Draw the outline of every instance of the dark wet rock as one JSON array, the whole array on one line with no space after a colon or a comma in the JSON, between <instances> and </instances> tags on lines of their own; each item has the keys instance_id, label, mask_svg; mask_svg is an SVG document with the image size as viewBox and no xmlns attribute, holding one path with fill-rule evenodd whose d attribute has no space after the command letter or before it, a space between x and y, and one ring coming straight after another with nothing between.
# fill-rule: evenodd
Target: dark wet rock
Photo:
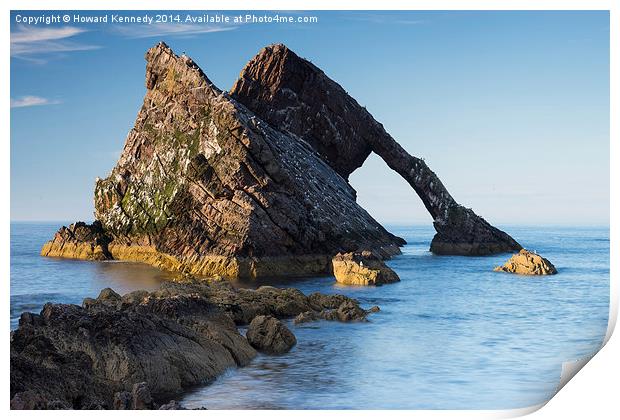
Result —
<instances>
[{"instance_id":1,"label":"dark wet rock","mask_svg":"<svg viewBox=\"0 0 620 420\"><path fill-rule=\"evenodd\" d=\"M337 282L350 285L359 285L378 286L391 283L400 282L399 276L383 262L381 258L368 251L355 253L337 254L332 261L334 275Z\"/></svg>"},{"instance_id":2,"label":"dark wet rock","mask_svg":"<svg viewBox=\"0 0 620 420\"><path fill-rule=\"evenodd\" d=\"M373 313L379 312L380 310L379 306L374 306L367 310L362 309L355 300L348 298L337 305L336 305L330 309L324 309L320 311L311 311L303 312L296 316L294 320L294 324L301 324L318 320L325 320L345 322L363 321L367 321L367 315Z\"/></svg>"},{"instance_id":3,"label":"dark wet rock","mask_svg":"<svg viewBox=\"0 0 620 420\"><path fill-rule=\"evenodd\" d=\"M112 289L110 288L106 288L102 290L97 298L98 301L106 301L116 303L120 300L121 300L121 296Z\"/></svg>"},{"instance_id":4,"label":"dark wet rock","mask_svg":"<svg viewBox=\"0 0 620 420\"><path fill-rule=\"evenodd\" d=\"M131 393L132 392L124 391L119 392L115 393L113 401L113 409L118 410L128 410L132 409L133 405L133 397Z\"/></svg>"},{"instance_id":5,"label":"dark wet rock","mask_svg":"<svg viewBox=\"0 0 620 420\"><path fill-rule=\"evenodd\" d=\"M307 311L301 313L295 317L294 322L296 324L300 324L315 321L319 319L320 319L320 314L316 312L311 311Z\"/></svg>"},{"instance_id":6,"label":"dark wet rock","mask_svg":"<svg viewBox=\"0 0 620 420\"><path fill-rule=\"evenodd\" d=\"M54 401L50 401L47 405L47 409L50 410L64 410L71 409L70 405L63 401L60 401L56 400ZM101 406L97 407L101 409Z\"/></svg>"},{"instance_id":7,"label":"dark wet rock","mask_svg":"<svg viewBox=\"0 0 620 420\"><path fill-rule=\"evenodd\" d=\"M517 274L526 275L552 275L557 274L557 270L551 262L545 258L533 252L523 249L519 253L515 254L502 266L495 267L494 271L500 271Z\"/></svg>"},{"instance_id":8,"label":"dark wet rock","mask_svg":"<svg viewBox=\"0 0 620 420\"><path fill-rule=\"evenodd\" d=\"M367 321L367 312L354 303L349 301L350 302L343 302L336 310L328 311L326 314L325 318L344 322L357 321Z\"/></svg>"},{"instance_id":9,"label":"dark wet rock","mask_svg":"<svg viewBox=\"0 0 620 420\"><path fill-rule=\"evenodd\" d=\"M171 402L162 405L157 409L161 410L184 410L184 408L181 404L174 400L169 401Z\"/></svg>"},{"instance_id":10,"label":"dark wet rock","mask_svg":"<svg viewBox=\"0 0 620 420\"><path fill-rule=\"evenodd\" d=\"M58 344L38 331L46 328L45 321L38 315L30 314L26 316L22 315L19 328L14 332L10 347L10 383L11 409L48 409L49 405L57 406L60 402L72 408L81 409L100 405L105 406L112 394L113 389L108 381L104 380L95 374L92 360L85 353L66 349L58 349Z\"/></svg>"},{"instance_id":11,"label":"dark wet rock","mask_svg":"<svg viewBox=\"0 0 620 420\"><path fill-rule=\"evenodd\" d=\"M259 315L253 319L248 328L246 335L247 340L253 347L262 352L269 354L278 355L288 352L297 342L296 338L286 325L276 318L269 316Z\"/></svg>"},{"instance_id":12,"label":"dark wet rock","mask_svg":"<svg viewBox=\"0 0 620 420\"><path fill-rule=\"evenodd\" d=\"M342 303L347 302L352 302L356 304L360 303L356 300L341 294L331 294L327 295L319 292L314 292L308 296L308 300L311 305L318 309L335 309L339 307Z\"/></svg>"},{"instance_id":13,"label":"dark wet rock","mask_svg":"<svg viewBox=\"0 0 620 420\"><path fill-rule=\"evenodd\" d=\"M404 241L388 232L356 203L356 191L301 138L272 127L214 85L190 58L176 55L165 43L159 43L146 53L146 93L143 104L117 163L107 178L97 180L94 193L96 223L92 225L78 224L62 229L42 250L42 255L75 258L106 258L144 262L170 270L199 275L221 275L225 277L256 277L276 275L327 274L331 269L331 257L339 252L371 249L386 258L399 253ZM101 252L93 249L101 242Z\"/></svg>"},{"instance_id":14,"label":"dark wet rock","mask_svg":"<svg viewBox=\"0 0 620 420\"><path fill-rule=\"evenodd\" d=\"M390 136L379 122L338 84L310 62L301 58L283 44L269 46L261 50L245 67L231 90L231 96L246 106L263 120L275 127L303 138L321 157L345 179L356 169L362 165L372 151L380 156L390 168L403 177L417 193L431 216L437 233L431 244L431 251L438 254L483 255L517 250L522 247L507 234L494 227L473 212L457 203L434 172L428 167L424 160L411 155Z\"/></svg>"},{"instance_id":15,"label":"dark wet rock","mask_svg":"<svg viewBox=\"0 0 620 420\"><path fill-rule=\"evenodd\" d=\"M11 407L44 409L53 407L122 409L155 408L186 389L214 379L229 367L244 366L256 355L256 351L237 329L237 324L246 324L260 316L267 320L249 327L259 335L265 333L261 350L268 352L278 352L292 341L288 329L275 318L293 318L302 313L310 313L319 318L340 321L351 321L362 317L365 312L356 301L345 296L314 293L308 296L295 289L282 289L266 286L256 290L238 289L225 281L176 282L163 283L158 290L151 292L139 291L120 296L111 289L103 290L96 299L85 299L84 305L46 304L40 314L24 313L20 319L19 328L13 332L11 340Z\"/></svg>"},{"instance_id":16,"label":"dark wet rock","mask_svg":"<svg viewBox=\"0 0 620 420\"><path fill-rule=\"evenodd\" d=\"M132 391L132 408L138 410L149 409L153 409L153 401L148 384L144 382L134 384Z\"/></svg>"}]
</instances>

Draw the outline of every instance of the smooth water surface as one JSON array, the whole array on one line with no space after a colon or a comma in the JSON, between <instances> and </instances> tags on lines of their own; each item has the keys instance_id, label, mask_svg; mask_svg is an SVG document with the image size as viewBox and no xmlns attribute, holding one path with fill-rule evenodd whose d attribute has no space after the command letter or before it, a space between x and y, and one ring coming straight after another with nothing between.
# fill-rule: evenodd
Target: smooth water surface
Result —
<instances>
[{"instance_id":1,"label":"smooth water surface","mask_svg":"<svg viewBox=\"0 0 620 420\"><path fill-rule=\"evenodd\" d=\"M43 244L52 238L62 223L22 223L11 223L11 291L11 329L15 329L21 313L26 311L38 313L46 302L80 304L85 297L97 297L102 288L109 287L122 294L135 290L154 290L160 282L171 277L171 273L166 273L147 265L133 263L109 261L96 262L42 257L39 254Z\"/></svg>"},{"instance_id":2,"label":"smooth water surface","mask_svg":"<svg viewBox=\"0 0 620 420\"><path fill-rule=\"evenodd\" d=\"M558 276L529 277L493 272L491 268L504 262L510 256L472 257L434 256L427 251L433 232L431 225L411 227L392 227L390 231L408 240L402 254L388 263L401 277L401 283L379 287L345 287L336 285L331 277L303 279L279 283L299 288L304 292L342 293L357 298L365 308L379 304L381 312L371 315L368 323L343 323L322 321L295 326L289 323L299 342L290 353L277 357L260 355L247 367L231 370L211 384L190 391L180 401L187 407L205 406L211 409L247 408L328 409L350 408L355 409L395 408L426 409L497 409L525 407L545 401L553 395L559 380L562 362L586 356L598 350L606 331L609 306L609 228L511 227L505 229L523 245L545 256L558 267ZM21 310L39 311L45 301L80 303L84 296L96 296L101 288L109 286L120 292L141 288L152 288L167 275L139 264L82 262L42 258L37 255L42 243L51 237L58 225L13 224L11 236L11 311L12 329Z\"/></svg>"}]
</instances>

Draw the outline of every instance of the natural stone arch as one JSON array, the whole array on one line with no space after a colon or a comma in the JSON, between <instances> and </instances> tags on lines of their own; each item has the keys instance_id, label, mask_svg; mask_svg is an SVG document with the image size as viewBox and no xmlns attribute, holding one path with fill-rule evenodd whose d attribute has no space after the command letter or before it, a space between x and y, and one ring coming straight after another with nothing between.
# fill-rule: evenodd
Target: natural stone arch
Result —
<instances>
[{"instance_id":1,"label":"natural stone arch","mask_svg":"<svg viewBox=\"0 0 620 420\"><path fill-rule=\"evenodd\" d=\"M425 162L408 154L372 116L324 73L283 46L268 47L247 65L230 94L217 89L190 57L177 55L162 42L146 52L146 95L118 162L106 178L97 180L95 188L95 222L91 225L78 223L62 229L42 248L42 255L87 259L116 259L145 262L166 269L193 275L221 275L230 278L324 274L332 272L332 257L339 253L368 251L383 259L399 254L404 241L388 232L357 203L355 191L347 181L349 174L361 165L373 151L414 188L433 218L436 231L430 250L445 254L481 255L520 249L518 242L457 203Z\"/></svg>"},{"instance_id":2,"label":"natural stone arch","mask_svg":"<svg viewBox=\"0 0 620 420\"><path fill-rule=\"evenodd\" d=\"M271 125L299 136L308 143L345 179L364 162L372 151L380 156L390 168L404 178L415 191L432 217L434 226L437 232L430 246L431 251L438 254L481 255L513 251L522 248L516 241L504 232L492 226L470 209L460 206L447 190L438 177L423 160L411 155L385 131L384 127L339 85L318 68L283 45L278 44L264 48L246 65L231 91L231 95Z\"/></svg>"}]
</instances>

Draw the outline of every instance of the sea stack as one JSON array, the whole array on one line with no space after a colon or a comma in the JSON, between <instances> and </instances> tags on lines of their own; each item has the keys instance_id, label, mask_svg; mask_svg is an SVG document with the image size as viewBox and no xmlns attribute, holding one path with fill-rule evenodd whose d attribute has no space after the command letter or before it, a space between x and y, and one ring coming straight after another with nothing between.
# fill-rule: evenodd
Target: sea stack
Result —
<instances>
[{"instance_id":1,"label":"sea stack","mask_svg":"<svg viewBox=\"0 0 620 420\"><path fill-rule=\"evenodd\" d=\"M398 254L405 241L389 233L356 202L356 193L347 180L351 172L361 165L373 151L410 183L432 215L437 233L431 245L432 252L444 254L480 255L521 249L514 239L455 202L437 177L422 160L409 155L371 115L323 72L282 45L268 46L247 64L230 95L216 88L191 58L178 56L162 41L146 53L146 96L117 164L106 178L96 180L94 199L96 221L92 224L78 223L62 228L41 250L43 256L99 260L110 259L144 262L161 268L201 276L220 275L227 278L331 274L335 254L368 251L384 260Z\"/></svg>"},{"instance_id":2,"label":"sea stack","mask_svg":"<svg viewBox=\"0 0 620 420\"><path fill-rule=\"evenodd\" d=\"M129 133L119 161L107 178L97 180L95 190L95 224L63 228L42 250L42 255L94 259L106 258L144 262L163 268L198 275L221 275L229 278L277 275L328 274L331 270L331 258L339 252L370 248L384 259L399 254L404 241L388 232L355 202L355 190L304 141L295 135L273 128L215 86L190 58L176 55L165 43L159 43L147 52L146 96L133 128Z\"/></svg>"}]
</instances>

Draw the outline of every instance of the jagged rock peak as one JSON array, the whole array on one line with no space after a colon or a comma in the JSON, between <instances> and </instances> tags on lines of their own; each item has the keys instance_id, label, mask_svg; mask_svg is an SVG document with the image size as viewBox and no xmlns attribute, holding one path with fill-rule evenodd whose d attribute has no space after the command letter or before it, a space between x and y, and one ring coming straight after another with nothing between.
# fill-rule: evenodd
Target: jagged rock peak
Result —
<instances>
[{"instance_id":1,"label":"jagged rock peak","mask_svg":"<svg viewBox=\"0 0 620 420\"><path fill-rule=\"evenodd\" d=\"M337 83L327 77L323 71L308 61L302 58L283 44L273 44L264 48L248 62L230 91L231 95L273 126L298 135L311 145L329 165L347 180L351 173L362 165L371 152L371 148L363 133L357 131L359 124L358 120L368 120L373 117Z\"/></svg>"},{"instance_id":2,"label":"jagged rock peak","mask_svg":"<svg viewBox=\"0 0 620 420\"><path fill-rule=\"evenodd\" d=\"M202 70L192 59L184 54L180 56L176 54L165 42L161 41L146 52L145 57L147 62L146 73L146 85L147 89L154 89L158 82L166 81L167 83L178 82L175 78L182 79L189 83L193 82L198 86L206 84L215 90L213 91L219 94L221 91L215 87Z\"/></svg>"}]
</instances>

